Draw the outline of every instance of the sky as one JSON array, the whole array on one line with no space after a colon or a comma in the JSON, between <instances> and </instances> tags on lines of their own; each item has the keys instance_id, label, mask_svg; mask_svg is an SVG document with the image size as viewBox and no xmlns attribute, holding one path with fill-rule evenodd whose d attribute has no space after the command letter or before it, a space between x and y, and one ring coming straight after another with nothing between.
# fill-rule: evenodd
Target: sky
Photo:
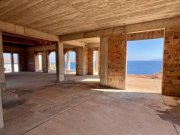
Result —
<instances>
[{"instance_id":1,"label":"sky","mask_svg":"<svg viewBox=\"0 0 180 135\"><path fill-rule=\"evenodd\" d=\"M142 60L140 61L147 60L159 60L161 59L162 61L163 53L163 48L164 40L163 38L159 38L159 39L141 40L132 41L128 41L127 46L127 60L129 61L133 61Z\"/></svg>"}]
</instances>

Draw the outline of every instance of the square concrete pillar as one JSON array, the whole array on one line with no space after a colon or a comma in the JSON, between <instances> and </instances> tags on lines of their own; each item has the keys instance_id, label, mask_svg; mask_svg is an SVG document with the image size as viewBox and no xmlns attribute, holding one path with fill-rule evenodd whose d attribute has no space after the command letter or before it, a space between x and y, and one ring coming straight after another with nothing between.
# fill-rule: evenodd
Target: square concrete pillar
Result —
<instances>
[{"instance_id":1,"label":"square concrete pillar","mask_svg":"<svg viewBox=\"0 0 180 135\"><path fill-rule=\"evenodd\" d=\"M35 66L36 68L35 63L35 52L31 51L33 52L30 51L26 53L27 57L26 61L27 59L27 71L34 72L36 71Z\"/></svg>"},{"instance_id":2,"label":"square concrete pillar","mask_svg":"<svg viewBox=\"0 0 180 135\"><path fill-rule=\"evenodd\" d=\"M91 48L88 48L88 75L93 75L93 51L95 51Z\"/></svg>"},{"instance_id":3,"label":"square concrete pillar","mask_svg":"<svg viewBox=\"0 0 180 135\"><path fill-rule=\"evenodd\" d=\"M86 47L80 47L76 49L76 75L86 75L87 74L87 70L88 66L87 68L88 64L87 66L88 62L87 64L88 59L87 56L88 55L88 51Z\"/></svg>"},{"instance_id":4,"label":"square concrete pillar","mask_svg":"<svg viewBox=\"0 0 180 135\"><path fill-rule=\"evenodd\" d=\"M107 37L101 37L100 44L100 74L101 84L104 85L114 88L123 89L125 89L126 71L126 35L124 34L118 34L120 35L115 35Z\"/></svg>"},{"instance_id":5,"label":"square concrete pillar","mask_svg":"<svg viewBox=\"0 0 180 135\"><path fill-rule=\"evenodd\" d=\"M100 73L99 71L100 78L100 84L105 86L106 85L107 85L108 67L108 43L109 37L107 36L102 36L104 37L100 37Z\"/></svg>"},{"instance_id":6,"label":"square concrete pillar","mask_svg":"<svg viewBox=\"0 0 180 135\"><path fill-rule=\"evenodd\" d=\"M2 90L4 89L5 85L5 78L4 67L3 52L3 44L2 37L2 33L0 30L0 128L3 128L4 127L3 116L2 100Z\"/></svg>"},{"instance_id":7,"label":"square concrete pillar","mask_svg":"<svg viewBox=\"0 0 180 135\"><path fill-rule=\"evenodd\" d=\"M43 51L42 54L42 69L44 73L48 73L48 64L49 66L48 61L49 63L48 58L49 60L48 56L48 52L47 51Z\"/></svg>"},{"instance_id":8,"label":"square concrete pillar","mask_svg":"<svg viewBox=\"0 0 180 135\"><path fill-rule=\"evenodd\" d=\"M13 53L11 53L11 64L12 72L14 72L14 60Z\"/></svg>"},{"instance_id":9,"label":"square concrete pillar","mask_svg":"<svg viewBox=\"0 0 180 135\"><path fill-rule=\"evenodd\" d=\"M56 46L56 67L57 81L60 82L64 81L64 56L63 47L63 43L62 42L58 42Z\"/></svg>"},{"instance_id":10,"label":"square concrete pillar","mask_svg":"<svg viewBox=\"0 0 180 135\"><path fill-rule=\"evenodd\" d=\"M162 89L162 93L163 95L174 96L180 96L180 27L176 27L172 28L166 28L165 31L165 40L164 49L163 72Z\"/></svg>"}]
</instances>

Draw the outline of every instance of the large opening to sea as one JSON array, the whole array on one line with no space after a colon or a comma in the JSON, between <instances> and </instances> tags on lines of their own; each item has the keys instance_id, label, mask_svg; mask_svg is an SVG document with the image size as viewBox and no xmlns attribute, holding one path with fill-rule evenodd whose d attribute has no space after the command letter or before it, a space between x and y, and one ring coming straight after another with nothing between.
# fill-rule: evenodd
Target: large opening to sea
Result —
<instances>
[{"instance_id":1,"label":"large opening to sea","mask_svg":"<svg viewBox=\"0 0 180 135\"><path fill-rule=\"evenodd\" d=\"M127 65L126 88L131 89L131 88L136 89L151 90L155 92L161 92L162 73L163 67L163 57L164 39L162 38L158 38L158 39L138 40L131 41L127 41Z\"/></svg>"}]
</instances>

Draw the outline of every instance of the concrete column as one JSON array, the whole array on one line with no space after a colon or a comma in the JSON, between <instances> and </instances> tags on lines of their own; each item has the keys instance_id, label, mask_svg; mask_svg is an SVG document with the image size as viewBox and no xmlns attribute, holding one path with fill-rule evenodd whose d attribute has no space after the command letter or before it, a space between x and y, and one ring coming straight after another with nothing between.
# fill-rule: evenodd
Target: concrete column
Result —
<instances>
[{"instance_id":1,"label":"concrete column","mask_svg":"<svg viewBox=\"0 0 180 135\"><path fill-rule=\"evenodd\" d=\"M38 54L37 52L35 55L35 71L38 71L39 67L39 63Z\"/></svg>"},{"instance_id":2,"label":"concrete column","mask_svg":"<svg viewBox=\"0 0 180 135\"><path fill-rule=\"evenodd\" d=\"M50 69L50 64L51 66L50 59L49 57L51 52L49 51L48 50L47 56L48 68L48 72Z\"/></svg>"},{"instance_id":3,"label":"concrete column","mask_svg":"<svg viewBox=\"0 0 180 135\"><path fill-rule=\"evenodd\" d=\"M68 51L66 54L66 70L70 71L70 53Z\"/></svg>"},{"instance_id":4,"label":"concrete column","mask_svg":"<svg viewBox=\"0 0 180 135\"><path fill-rule=\"evenodd\" d=\"M12 72L14 72L14 60L13 53L11 53L11 64Z\"/></svg>"},{"instance_id":5,"label":"concrete column","mask_svg":"<svg viewBox=\"0 0 180 135\"><path fill-rule=\"evenodd\" d=\"M43 51L42 56L42 69L44 73L48 73L48 55L47 51Z\"/></svg>"},{"instance_id":6,"label":"concrete column","mask_svg":"<svg viewBox=\"0 0 180 135\"><path fill-rule=\"evenodd\" d=\"M124 34L120 34L118 35L113 35L108 38L104 37L102 38L100 48L101 52L101 72L100 74L101 84L104 85L114 88L123 89L125 89L126 71L126 35Z\"/></svg>"},{"instance_id":7,"label":"concrete column","mask_svg":"<svg viewBox=\"0 0 180 135\"><path fill-rule=\"evenodd\" d=\"M166 28L165 31L164 53L163 66L163 70L162 87L162 93L163 95L174 96L180 96L180 27L176 27L172 28Z\"/></svg>"},{"instance_id":8,"label":"concrete column","mask_svg":"<svg viewBox=\"0 0 180 135\"><path fill-rule=\"evenodd\" d=\"M91 48L89 48L88 51L88 75L93 75L93 51L95 51Z\"/></svg>"},{"instance_id":9,"label":"concrete column","mask_svg":"<svg viewBox=\"0 0 180 135\"><path fill-rule=\"evenodd\" d=\"M100 74L99 72L100 76L100 84L103 85L107 85L107 79L108 65L108 41L109 37L105 36L101 37L100 38Z\"/></svg>"},{"instance_id":10,"label":"concrete column","mask_svg":"<svg viewBox=\"0 0 180 135\"><path fill-rule=\"evenodd\" d=\"M5 80L4 67L3 52L3 44L2 37L2 33L0 30L0 128L3 128L4 126L3 115L2 100L2 90L4 90L5 86Z\"/></svg>"},{"instance_id":11,"label":"concrete column","mask_svg":"<svg viewBox=\"0 0 180 135\"><path fill-rule=\"evenodd\" d=\"M58 42L58 44L56 46L56 67L57 81L59 82L64 81L64 56L63 47L63 43L62 42Z\"/></svg>"},{"instance_id":12,"label":"concrete column","mask_svg":"<svg viewBox=\"0 0 180 135\"><path fill-rule=\"evenodd\" d=\"M88 49L85 47L79 47L78 49L77 47L76 56L76 75L86 75L87 73L87 67L88 69L87 65L88 67L87 63L88 65L87 60L88 58L87 57Z\"/></svg>"}]
</instances>

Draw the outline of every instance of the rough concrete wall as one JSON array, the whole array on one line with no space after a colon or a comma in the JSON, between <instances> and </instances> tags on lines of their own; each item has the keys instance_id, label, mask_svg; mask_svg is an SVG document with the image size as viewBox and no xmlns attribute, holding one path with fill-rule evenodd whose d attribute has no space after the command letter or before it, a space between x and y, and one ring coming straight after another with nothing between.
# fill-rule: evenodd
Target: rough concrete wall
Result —
<instances>
[{"instance_id":1,"label":"rough concrete wall","mask_svg":"<svg viewBox=\"0 0 180 135\"><path fill-rule=\"evenodd\" d=\"M155 31L151 31L136 33L132 33L127 35L127 39L128 41L135 40L140 40L151 39L160 38L164 38L164 30L157 30Z\"/></svg>"},{"instance_id":2,"label":"rough concrete wall","mask_svg":"<svg viewBox=\"0 0 180 135\"><path fill-rule=\"evenodd\" d=\"M23 47L19 47L11 45L4 45L3 48L3 52L8 53L15 53L24 52L25 50L25 48Z\"/></svg>"},{"instance_id":3,"label":"rough concrete wall","mask_svg":"<svg viewBox=\"0 0 180 135\"><path fill-rule=\"evenodd\" d=\"M84 65L85 63L84 71L84 75L87 75L88 73L88 48L86 47L84 47Z\"/></svg>"},{"instance_id":4,"label":"rough concrete wall","mask_svg":"<svg viewBox=\"0 0 180 135\"><path fill-rule=\"evenodd\" d=\"M35 53L33 52L28 52L26 53L27 57L27 71L35 72Z\"/></svg>"},{"instance_id":5,"label":"rough concrete wall","mask_svg":"<svg viewBox=\"0 0 180 135\"><path fill-rule=\"evenodd\" d=\"M88 72L88 49L85 47L79 47L77 48L76 49L76 75L86 75Z\"/></svg>"},{"instance_id":6,"label":"rough concrete wall","mask_svg":"<svg viewBox=\"0 0 180 135\"><path fill-rule=\"evenodd\" d=\"M88 57L88 75L93 75L93 53L94 49L92 48L88 48L88 55L87 53Z\"/></svg>"},{"instance_id":7,"label":"rough concrete wall","mask_svg":"<svg viewBox=\"0 0 180 135\"><path fill-rule=\"evenodd\" d=\"M20 73L22 71L27 71L27 57L25 52L18 53L19 55L19 69Z\"/></svg>"},{"instance_id":8,"label":"rough concrete wall","mask_svg":"<svg viewBox=\"0 0 180 135\"><path fill-rule=\"evenodd\" d=\"M83 50L83 48L79 47L80 48L76 48L76 75L83 75L83 66L82 63L83 65L82 58L83 54L82 56Z\"/></svg>"},{"instance_id":9,"label":"rough concrete wall","mask_svg":"<svg viewBox=\"0 0 180 135\"><path fill-rule=\"evenodd\" d=\"M126 69L126 35L124 34L120 34L122 35L112 36L110 37L108 41L108 67L107 84L108 86L121 89L125 89L125 85Z\"/></svg>"},{"instance_id":10,"label":"rough concrete wall","mask_svg":"<svg viewBox=\"0 0 180 135\"><path fill-rule=\"evenodd\" d=\"M163 74L162 93L162 94L166 95L175 96L180 96L180 27L177 28L167 28L165 31L165 40L164 53L164 57Z\"/></svg>"},{"instance_id":11,"label":"rough concrete wall","mask_svg":"<svg viewBox=\"0 0 180 135\"><path fill-rule=\"evenodd\" d=\"M101 36L100 39L100 84L106 86L107 84L107 75L108 69L107 71L108 67L107 69L108 65L108 41L109 37L107 36Z\"/></svg>"}]
</instances>

